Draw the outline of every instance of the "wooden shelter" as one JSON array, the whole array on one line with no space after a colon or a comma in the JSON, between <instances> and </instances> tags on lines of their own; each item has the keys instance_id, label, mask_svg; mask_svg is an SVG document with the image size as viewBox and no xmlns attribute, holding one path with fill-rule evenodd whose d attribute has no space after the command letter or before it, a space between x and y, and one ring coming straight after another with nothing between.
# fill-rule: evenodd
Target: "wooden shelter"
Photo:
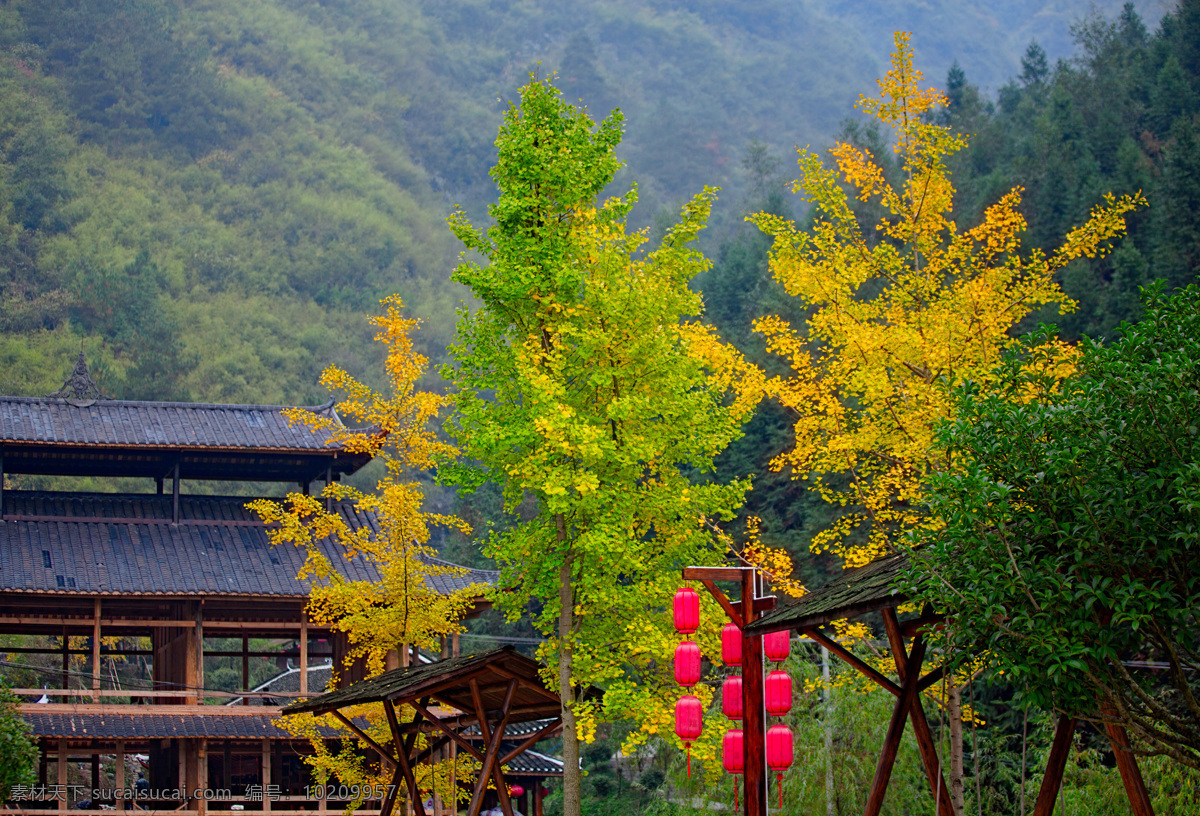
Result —
<instances>
[{"instance_id":1,"label":"wooden shelter","mask_svg":"<svg viewBox=\"0 0 1200 816\"><path fill-rule=\"evenodd\" d=\"M433 759L438 751L453 746L481 762L480 774L474 783L467 816L479 816L489 781L493 781L500 807L506 816L513 814L504 767L540 741L561 732L561 699L541 682L539 664L508 646L485 653L392 670L313 699L291 703L282 713L332 714L378 753L384 763L393 769L392 784L379 816L390 816L402 782L416 816L427 816L414 775L413 767ZM378 744L341 710L369 703L382 703L391 733L391 748ZM545 723L511 748L502 750L510 726L545 719ZM413 712L411 720L401 722L399 710L408 706ZM477 730L482 740L479 748L469 737L468 730ZM418 748L417 735L426 734L428 745Z\"/></svg>"},{"instance_id":2,"label":"wooden shelter","mask_svg":"<svg viewBox=\"0 0 1200 816\"><path fill-rule=\"evenodd\" d=\"M348 648L344 635L305 617L310 584L296 579L306 553L294 547L273 547L264 524L246 508L247 496L189 495L183 488L187 481L286 482L308 493L310 482L328 483L362 468L369 458L329 444L328 435L290 425L279 406L105 400L89 379L82 356L64 390L46 398L0 397L0 634L25 636L26 645L5 645L3 671L39 672L36 684L16 689L41 750L40 786L48 796L15 803L23 809L69 811L83 802L126 809L130 804L112 793L136 784L126 759L142 754L152 798L140 804L197 814L241 807L260 811L307 813L340 806L303 795L311 781L298 753L309 748L273 725L280 699L307 698L326 689L309 684L308 669L313 659L342 665ZM64 477L131 477L144 480L145 492L108 493L4 489L4 475ZM296 688L288 691L251 691L251 661L274 660L279 670L294 668ZM377 571L361 559L349 560L335 541L319 544L342 575L356 580L378 580ZM240 670L240 686L232 691L215 690L205 676L207 658L223 658ZM432 588L446 593L497 579L493 571L430 578ZM352 528L380 532L379 520L347 503L328 503ZM146 666L145 680L122 682L104 668L114 661L136 661ZM98 797L65 790L83 781L83 788L109 791ZM341 672L343 683L362 677L361 664ZM305 410L336 416L331 403ZM112 764L115 778L102 779L101 766ZM219 801L205 801L206 790L224 793ZM261 795L265 788L279 791L274 803ZM443 645L446 656L457 652L457 641ZM222 705L234 699L268 705ZM407 650L394 663L407 663Z\"/></svg>"},{"instance_id":3,"label":"wooden shelter","mask_svg":"<svg viewBox=\"0 0 1200 816\"><path fill-rule=\"evenodd\" d=\"M903 732L910 719L932 794L937 801L937 816L956 816L932 733L921 702L921 692L943 679L942 667L921 675L927 654L926 632L943 618L928 611L913 619L901 621L896 608L910 599L898 588L909 564L908 553L898 553L842 573L839 577L788 606L769 612L745 628L748 634L760 635L789 629L814 640L896 698L863 816L877 816L881 810ZM834 621L858 617L870 613L881 613L896 670L895 682L862 660L819 628ZM1042 786L1032 816L1052 816L1077 721L1062 715L1059 719ZM1110 724L1107 729L1117 762L1135 816L1153 816L1153 810L1124 728Z\"/></svg>"}]
</instances>

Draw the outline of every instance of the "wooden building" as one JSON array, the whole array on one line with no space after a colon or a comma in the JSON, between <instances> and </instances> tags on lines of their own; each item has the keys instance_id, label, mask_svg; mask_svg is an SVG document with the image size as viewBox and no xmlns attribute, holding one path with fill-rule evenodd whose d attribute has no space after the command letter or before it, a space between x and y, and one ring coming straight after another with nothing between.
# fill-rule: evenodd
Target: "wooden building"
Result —
<instances>
[{"instance_id":1,"label":"wooden building","mask_svg":"<svg viewBox=\"0 0 1200 816\"><path fill-rule=\"evenodd\" d=\"M9 673L25 661L41 661L41 687L20 688L22 714L31 723L42 750L40 803L26 796L10 804L32 810L70 811L80 805L133 807L107 791L149 789L141 808L201 813L243 809L279 812L336 809L338 804L304 795L310 781L298 754L307 748L272 724L282 702L324 692L308 683L307 667L315 661L341 665L347 646L343 635L308 623L304 611L310 586L296 578L306 553L293 547L272 547L262 523L245 508L247 497L187 494L182 484L215 481L280 482L303 488L336 480L365 466L367 457L327 445L323 436L289 424L277 406L118 401L99 398L81 356L72 380L56 396L45 398L0 397L0 635L8 636L0 654ZM147 488L137 493L56 492L3 489L3 476L134 477ZM271 705L225 705L233 699L251 699L250 661L268 657L296 669L297 691L262 694ZM235 692L217 692L205 685L205 656L240 659L242 682ZM153 668L148 681L118 688L102 668L108 657L142 660ZM376 579L369 564L345 559L336 543L327 543L329 558L350 579ZM495 580L495 572L474 571L462 578L432 577L433 587L445 592ZM377 520L346 504L332 507L354 527L377 529ZM196 791L228 793L231 800L206 802ZM255 652L251 642L263 638L286 644ZM33 645L12 645L18 635L43 637ZM344 684L362 677L357 667L342 674ZM308 410L331 413L333 403Z\"/></svg>"}]
</instances>

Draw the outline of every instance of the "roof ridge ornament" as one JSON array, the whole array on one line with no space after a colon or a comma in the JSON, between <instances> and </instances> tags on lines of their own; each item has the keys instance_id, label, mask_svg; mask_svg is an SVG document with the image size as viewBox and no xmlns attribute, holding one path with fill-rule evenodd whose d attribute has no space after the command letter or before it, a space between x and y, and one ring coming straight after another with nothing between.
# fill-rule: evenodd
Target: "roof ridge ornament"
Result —
<instances>
[{"instance_id":1,"label":"roof ridge ornament","mask_svg":"<svg viewBox=\"0 0 1200 816\"><path fill-rule=\"evenodd\" d=\"M47 395L47 398L63 399L78 407L87 407L99 400L112 399L100 391L96 383L92 380L81 343L81 348L73 370L71 374L58 391Z\"/></svg>"}]
</instances>

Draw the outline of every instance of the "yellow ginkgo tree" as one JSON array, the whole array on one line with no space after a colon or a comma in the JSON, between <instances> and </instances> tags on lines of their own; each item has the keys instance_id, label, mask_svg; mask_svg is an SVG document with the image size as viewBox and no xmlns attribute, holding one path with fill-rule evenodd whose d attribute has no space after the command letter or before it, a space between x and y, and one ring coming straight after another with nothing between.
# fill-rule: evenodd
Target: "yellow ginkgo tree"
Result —
<instances>
[{"instance_id":1,"label":"yellow ginkgo tree","mask_svg":"<svg viewBox=\"0 0 1200 816\"><path fill-rule=\"evenodd\" d=\"M403 317L400 297L384 299L385 313L371 321L379 330L375 338L387 347L386 366L391 394L378 393L335 366L322 373L321 384L341 395L336 416L297 408L284 412L290 421L326 433L331 444L382 461L386 469L373 494L337 482L326 486L320 498L296 492L281 502L263 499L249 505L269 527L272 545L305 547L308 558L298 578L312 581L307 613L314 623L344 634L348 643L345 666L334 666L336 672L362 660L368 677L384 670L388 653L409 644L432 648L440 638L462 631L461 620L485 587L469 586L449 594L434 590L429 578L462 575L467 570L439 561L429 543L431 526L446 526L470 532L458 518L423 511L423 494L417 475L456 455L454 447L439 439L430 424L447 402L445 397L415 388L429 361L414 350L410 334L419 321ZM385 787L392 780L358 748L358 739L333 719L296 715L281 721L296 736L309 738L315 752L308 760L321 778L334 777L354 790L370 792ZM416 768L418 787L436 791L450 802L456 794L452 779L472 776L471 759L463 754L457 762ZM351 580L341 573L319 545L324 541L337 541L347 558L360 559L373 566L379 580ZM382 744L391 738L381 706L366 706L346 712L367 722L367 732ZM340 747L330 750L330 732L341 734ZM333 511L326 510L324 497L341 503ZM357 523L348 523L349 515L358 515Z\"/></svg>"},{"instance_id":2,"label":"yellow ginkgo tree","mask_svg":"<svg viewBox=\"0 0 1200 816\"><path fill-rule=\"evenodd\" d=\"M879 83L879 98L861 97L857 107L889 129L899 166L897 184L890 183L879 160L852 144L838 143L831 149L832 167L814 152L800 151L801 176L793 188L814 204L814 224L806 230L779 216L763 213L749 217L774 239L769 261L773 275L806 309L807 325L799 330L781 317L767 314L754 323L772 352L788 359L791 373L769 377L707 331L693 328L693 344L748 396L775 398L794 415L794 447L777 455L770 466L811 482L825 499L845 509L831 526L814 535L813 551L833 550L847 567L862 565L890 551L910 529L937 522L923 512L924 485L931 472L953 465L934 452L933 428L954 413L948 387L970 381L985 392L994 385L992 371L1004 349L1016 342L1016 326L1038 308L1056 302L1064 312L1074 308L1055 280L1055 273L1074 259L1105 253L1110 240L1124 231L1124 214L1144 203L1142 196L1106 197L1084 225L1071 232L1056 252L1022 251L1021 188L1013 188L988 209L981 224L962 230L951 217L954 193L945 160L967 143L929 115L947 102L939 91L921 86L922 75L914 69L908 35L897 32L891 71ZM1071 370L1077 353L1057 340L1040 348L1036 363L1063 375ZM877 204L883 215L877 224L862 224L851 197Z\"/></svg>"}]
</instances>

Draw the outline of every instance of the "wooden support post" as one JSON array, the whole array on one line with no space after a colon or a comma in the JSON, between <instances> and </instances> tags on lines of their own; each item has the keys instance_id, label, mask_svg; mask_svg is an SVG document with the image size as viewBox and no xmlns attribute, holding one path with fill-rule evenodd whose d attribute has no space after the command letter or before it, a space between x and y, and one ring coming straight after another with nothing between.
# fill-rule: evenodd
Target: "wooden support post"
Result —
<instances>
[{"instance_id":1,"label":"wooden support post","mask_svg":"<svg viewBox=\"0 0 1200 816\"><path fill-rule=\"evenodd\" d=\"M269 813L271 810L271 801L267 794L267 789L272 783L272 769L271 740L265 737L262 742L261 761L261 773L263 792L262 813Z\"/></svg>"},{"instance_id":2,"label":"wooden support post","mask_svg":"<svg viewBox=\"0 0 1200 816\"><path fill-rule=\"evenodd\" d=\"M472 794L472 798L468 809L468 816L478 816L489 777L494 781L500 806L504 816L513 816L512 809L501 767L497 761L517 684L516 680L510 680L501 707L501 717L494 731L489 728L477 681L473 679L469 683L481 733L487 746L487 750Z\"/></svg>"},{"instance_id":3,"label":"wooden support post","mask_svg":"<svg viewBox=\"0 0 1200 816\"><path fill-rule=\"evenodd\" d=\"M175 461L172 471L172 524L178 524L180 519L180 467L178 461Z\"/></svg>"},{"instance_id":4,"label":"wooden support post","mask_svg":"<svg viewBox=\"0 0 1200 816\"><path fill-rule=\"evenodd\" d=\"M299 693L305 696L308 692L308 642L307 613L301 611L299 643Z\"/></svg>"},{"instance_id":5,"label":"wooden support post","mask_svg":"<svg viewBox=\"0 0 1200 816\"><path fill-rule=\"evenodd\" d=\"M62 812L68 809L67 769L69 760L67 739L59 739L57 751L57 783L60 794L57 804L57 809Z\"/></svg>"},{"instance_id":6,"label":"wooden support post","mask_svg":"<svg viewBox=\"0 0 1200 816\"><path fill-rule=\"evenodd\" d=\"M326 469L325 478L325 486L327 490L332 483L333 479L332 470L332 466L328 465ZM326 512L332 512L332 498L327 495L326 494L324 502Z\"/></svg>"},{"instance_id":7,"label":"wooden support post","mask_svg":"<svg viewBox=\"0 0 1200 816\"><path fill-rule=\"evenodd\" d=\"M250 692L249 651L248 636L243 633L242 640L242 689L246 692ZM250 704L250 697L243 697L242 704L246 706Z\"/></svg>"},{"instance_id":8,"label":"wooden support post","mask_svg":"<svg viewBox=\"0 0 1200 816\"><path fill-rule=\"evenodd\" d=\"M461 655L460 634L456 632L452 636L452 641L451 656L455 658L459 657Z\"/></svg>"},{"instance_id":9,"label":"wooden support post","mask_svg":"<svg viewBox=\"0 0 1200 816\"><path fill-rule=\"evenodd\" d=\"M399 655L400 667L406 668L411 665L410 656L411 658L410 644L406 642L401 644L399 651Z\"/></svg>"},{"instance_id":10,"label":"wooden support post","mask_svg":"<svg viewBox=\"0 0 1200 816\"><path fill-rule=\"evenodd\" d=\"M69 635L66 626L63 627L62 644L61 677L61 687L64 691L69 688L70 652L69 654ZM64 696L61 702L69 702L69 697Z\"/></svg>"},{"instance_id":11,"label":"wooden support post","mask_svg":"<svg viewBox=\"0 0 1200 816\"><path fill-rule=\"evenodd\" d=\"M158 495L164 495L164 477L161 475L155 477L156 493Z\"/></svg>"},{"instance_id":12,"label":"wooden support post","mask_svg":"<svg viewBox=\"0 0 1200 816\"><path fill-rule=\"evenodd\" d=\"M4 470L3 445L0 445L0 523L3 523L4 507Z\"/></svg>"},{"instance_id":13,"label":"wooden support post","mask_svg":"<svg viewBox=\"0 0 1200 816\"><path fill-rule=\"evenodd\" d=\"M100 651L101 641L101 598L95 597L93 607L92 665L91 673L92 703L98 703L101 677L101 655Z\"/></svg>"},{"instance_id":14,"label":"wooden support post","mask_svg":"<svg viewBox=\"0 0 1200 816\"><path fill-rule=\"evenodd\" d=\"M100 753L93 753L90 757L90 779L91 789L94 791L101 788L101 778L100 757ZM99 803L94 801L93 807L97 807ZM89 794L87 798L92 799L93 797Z\"/></svg>"},{"instance_id":15,"label":"wooden support post","mask_svg":"<svg viewBox=\"0 0 1200 816\"><path fill-rule=\"evenodd\" d=\"M1043 780L1033 812L1033 816L1052 816L1072 744L1076 723L1075 719L1061 714L1057 723L1054 737Z\"/></svg>"},{"instance_id":16,"label":"wooden support post","mask_svg":"<svg viewBox=\"0 0 1200 816\"><path fill-rule=\"evenodd\" d=\"M907 675L901 687L902 692L896 703L885 737L884 743L864 812L864 816L876 816L880 813L909 711L917 698L917 688L921 666L923 662L926 646L923 638L919 636L914 639L912 654L906 663Z\"/></svg>"},{"instance_id":17,"label":"wooden support post","mask_svg":"<svg viewBox=\"0 0 1200 816\"><path fill-rule=\"evenodd\" d=\"M117 798L114 804L117 811L126 811L127 800L125 794L126 785L125 770L125 757L124 740L117 739L116 744L114 775L114 788L117 792Z\"/></svg>"},{"instance_id":18,"label":"wooden support post","mask_svg":"<svg viewBox=\"0 0 1200 816\"><path fill-rule=\"evenodd\" d=\"M765 750L765 708L762 636L743 636L742 651L743 673L743 720L746 737L744 741L744 816L766 816L767 788L768 783ZM741 571L741 614L743 628L759 618L755 603L757 592L755 570L749 569Z\"/></svg>"},{"instance_id":19,"label":"wooden support post","mask_svg":"<svg viewBox=\"0 0 1200 816\"><path fill-rule=\"evenodd\" d=\"M208 790L208 742L206 738L200 738L197 743L195 785L196 789L201 792ZM203 794L197 798L196 807L199 816L204 816L207 812L207 798Z\"/></svg>"},{"instance_id":20,"label":"wooden support post","mask_svg":"<svg viewBox=\"0 0 1200 816\"><path fill-rule=\"evenodd\" d=\"M414 810L417 816L427 816L417 787L410 760L410 754L418 732L414 729L411 739L406 740L402 737L394 707L389 699L384 699L385 714L388 720L394 746L398 772L402 774L408 793L409 806ZM417 725L422 715L418 712L414 714L413 726Z\"/></svg>"},{"instance_id":21,"label":"wooden support post","mask_svg":"<svg viewBox=\"0 0 1200 816\"><path fill-rule=\"evenodd\" d=\"M1134 816L1154 816L1154 811L1125 727L1112 723L1105 723L1105 729L1113 748L1116 761Z\"/></svg>"},{"instance_id":22,"label":"wooden support post","mask_svg":"<svg viewBox=\"0 0 1200 816\"><path fill-rule=\"evenodd\" d=\"M913 728L931 791L937 802L937 816L955 816L952 796L945 782L936 745L922 706L919 691L922 686L919 666L914 666L906 651L900 626L894 609L884 609L883 617L898 676L903 686L912 671L919 686L910 706Z\"/></svg>"}]
</instances>

